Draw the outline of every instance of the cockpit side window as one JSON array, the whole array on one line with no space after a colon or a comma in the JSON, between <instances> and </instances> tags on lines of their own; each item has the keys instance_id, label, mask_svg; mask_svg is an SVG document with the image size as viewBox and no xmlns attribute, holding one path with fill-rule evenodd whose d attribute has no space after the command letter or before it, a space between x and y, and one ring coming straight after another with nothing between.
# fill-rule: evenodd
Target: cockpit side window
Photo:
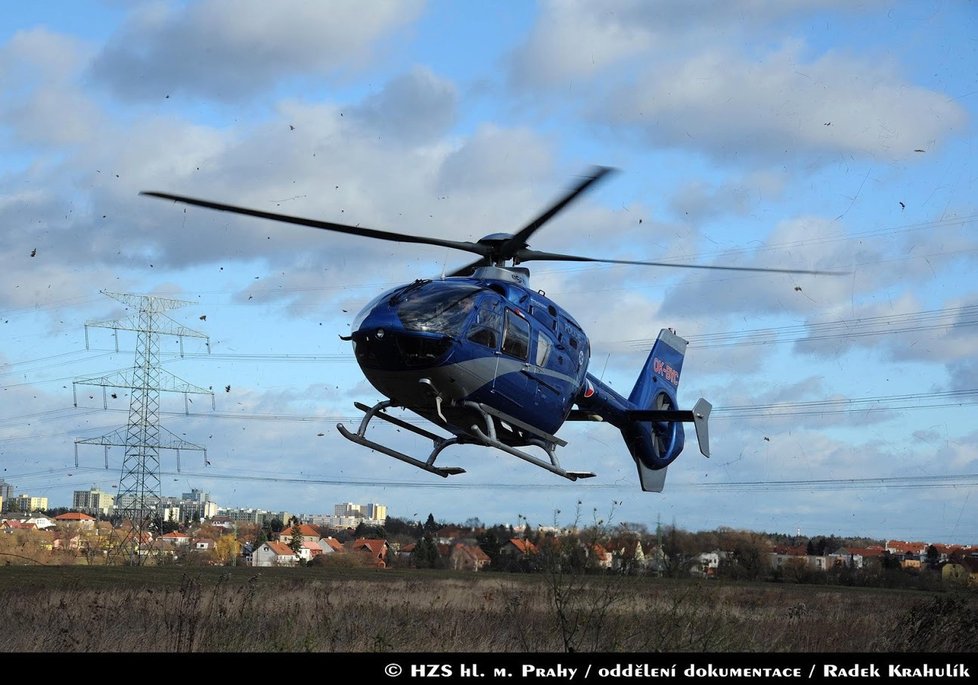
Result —
<instances>
[{"instance_id":1,"label":"cockpit side window","mask_svg":"<svg viewBox=\"0 0 978 685\"><path fill-rule=\"evenodd\" d=\"M499 348L500 333L502 326L502 318L494 302L487 302L478 310L476 318L471 327L471 331L467 338L471 341L483 345L494 350Z\"/></svg>"},{"instance_id":2,"label":"cockpit side window","mask_svg":"<svg viewBox=\"0 0 978 685\"><path fill-rule=\"evenodd\" d=\"M517 315L511 310L506 309L505 326L502 344L502 352L525 361L529 358L530 327L528 322Z\"/></svg>"}]
</instances>

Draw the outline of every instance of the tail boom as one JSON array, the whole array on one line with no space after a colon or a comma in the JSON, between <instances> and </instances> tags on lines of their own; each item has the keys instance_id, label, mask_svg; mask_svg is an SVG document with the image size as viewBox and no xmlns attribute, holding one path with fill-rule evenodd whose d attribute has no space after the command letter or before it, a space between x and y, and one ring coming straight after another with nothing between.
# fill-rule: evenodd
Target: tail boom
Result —
<instances>
[{"instance_id":1,"label":"tail boom","mask_svg":"<svg viewBox=\"0 0 978 685\"><path fill-rule=\"evenodd\" d=\"M712 407L707 400L700 398L691 410L678 410L676 395L687 342L669 329L662 329L628 398L623 397L598 379L588 374L584 385L576 400L578 410L572 411L567 420L593 420L606 421L619 428L638 469L642 490L658 492L663 489L666 468L683 451L685 436L682 423L693 423L700 451L709 457L708 420Z\"/></svg>"}]
</instances>

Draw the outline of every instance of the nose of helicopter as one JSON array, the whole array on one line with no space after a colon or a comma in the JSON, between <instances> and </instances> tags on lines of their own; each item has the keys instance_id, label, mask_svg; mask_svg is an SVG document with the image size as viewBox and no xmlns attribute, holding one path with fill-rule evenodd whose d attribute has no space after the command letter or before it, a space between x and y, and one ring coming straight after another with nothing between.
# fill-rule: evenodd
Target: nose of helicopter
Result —
<instances>
[{"instance_id":1,"label":"nose of helicopter","mask_svg":"<svg viewBox=\"0 0 978 685\"><path fill-rule=\"evenodd\" d=\"M452 339L442 333L411 330L405 329L394 308L380 304L366 315L352 335L355 354L359 365L365 370L403 371L431 366L444 361L451 349Z\"/></svg>"}]
</instances>

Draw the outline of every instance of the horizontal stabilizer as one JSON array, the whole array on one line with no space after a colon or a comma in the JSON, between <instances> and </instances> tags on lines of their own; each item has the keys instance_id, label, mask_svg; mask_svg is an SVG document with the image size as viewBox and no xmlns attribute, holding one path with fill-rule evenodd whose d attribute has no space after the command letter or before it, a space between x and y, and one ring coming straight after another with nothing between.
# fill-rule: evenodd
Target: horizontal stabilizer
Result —
<instances>
[{"instance_id":1,"label":"horizontal stabilizer","mask_svg":"<svg viewBox=\"0 0 978 685\"><path fill-rule=\"evenodd\" d=\"M626 415L629 420L640 421L680 421L694 424L700 451L706 457L710 456L708 428L708 420L713 406L703 398L699 398L692 410L646 409L635 409L626 411Z\"/></svg>"}]
</instances>

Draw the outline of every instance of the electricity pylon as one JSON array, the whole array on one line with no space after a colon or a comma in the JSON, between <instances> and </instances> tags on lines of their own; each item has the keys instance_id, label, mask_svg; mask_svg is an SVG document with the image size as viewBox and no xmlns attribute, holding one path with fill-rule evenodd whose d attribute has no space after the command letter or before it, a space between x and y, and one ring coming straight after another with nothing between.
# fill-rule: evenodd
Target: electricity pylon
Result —
<instances>
[{"instance_id":1,"label":"electricity pylon","mask_svg":"<svg viewBox=\"0 0 978 685\"><path fill-rule=\"evenodd\" d=\"M105 449L105 463L108 470L108 447L119 446L125 449L115 508L116 513L132 524L116 550L127 556L129 565L141 565L140 545L150 541L156 518L161 516L160 450L176 449L178 472L180 450L203 451L206 461L206 448L183 440L159 425L160 392L181 392L186 397L190 394L209 394L214 404L213 391L189 384L160 367L160 335L170 335L179 337L182 355L184 337L203 338L209 351L209 336L188 328L165 315L167 311L192 303L163 297L101 292L125 305L130 313L127 319L86 322L86 347L88 327L111 328L117 336L118 330L133 331L138 334L133 368L103 376L75 380L74 385L88 385L106 387L124 388L131 390L128 425L101 437L75 440L75 460L78 465L77 445L82 444L102 445Z\"/></svg>"}]
</instances>

